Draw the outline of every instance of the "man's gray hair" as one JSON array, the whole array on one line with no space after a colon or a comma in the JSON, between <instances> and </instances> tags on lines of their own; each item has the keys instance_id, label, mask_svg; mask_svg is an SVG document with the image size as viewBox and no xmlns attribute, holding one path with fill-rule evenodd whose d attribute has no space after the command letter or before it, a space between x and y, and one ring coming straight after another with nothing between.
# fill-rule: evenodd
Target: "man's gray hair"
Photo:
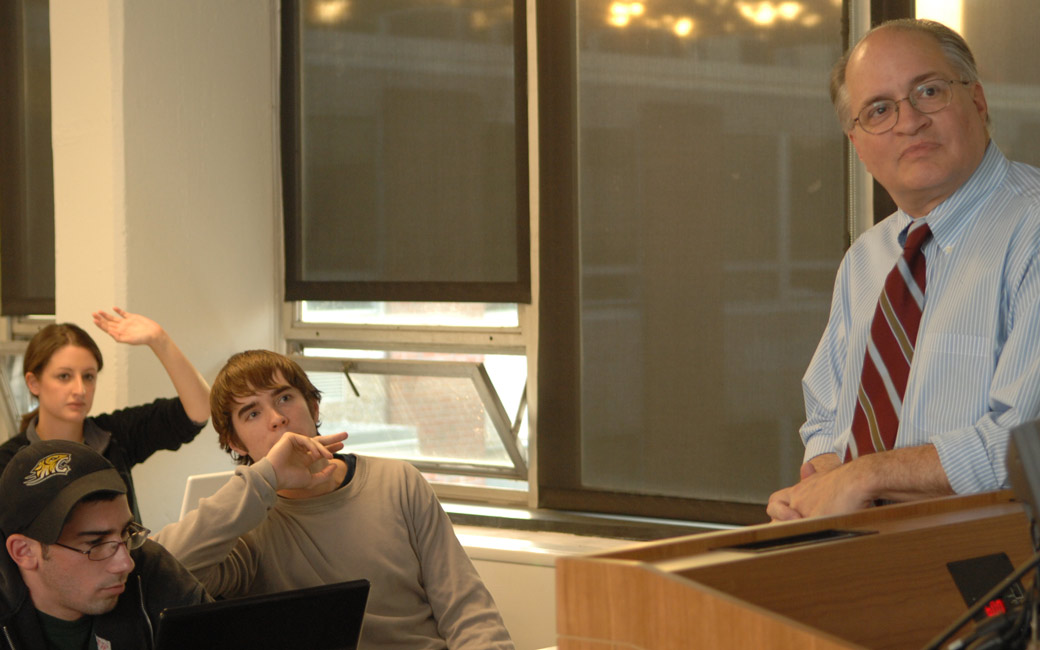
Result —
<instances>
[{"instance_id":1,"label":"man's gray hair","mask_svg":"<svg viewBox=\"0 0 1040 650\"><path fill-rule=\"evenodd\" d=\"M843 130L847 132L853 128L853 116L849 105L850 101L845 77L847 65L853 52L868 37L876 31L883 29L889 29L926 34L935 40L943 52L945 57L962 81L978 82L978 75L975 59L965 40L955 31L939 22L923 19L898 19L885 22L873 28L854 46L850 48L833 66L830 79L830 93L832 102Z\"/></svg>"}]
</instances>

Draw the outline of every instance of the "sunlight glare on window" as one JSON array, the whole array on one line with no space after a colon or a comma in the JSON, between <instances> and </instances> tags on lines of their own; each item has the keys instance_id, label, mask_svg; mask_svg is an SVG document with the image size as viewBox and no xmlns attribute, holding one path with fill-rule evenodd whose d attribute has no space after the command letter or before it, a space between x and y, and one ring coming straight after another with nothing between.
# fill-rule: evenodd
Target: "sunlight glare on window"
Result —
<instances>
[{"instance_id":1,"label":"sunlight glare on window","mask_svg":"<svg viewBox=\"0 0 1040 650\"><path fill-rule=\"evenodd\" d=\"M959 33L963 33L964 7L964 0L916 0L915 7L917 17L934 20L944 24Z\"/></svg>"},{"instance_id":2,"label":"sunlight glare on window","mask_svg":"<svg viewBox=\"0 0 1040 650\"><path fill-rule=\"evenodd\" d=\"M519 326L518 306L514 303L454 303L432 302L356 302L302 301L301 306L301 321L305 323L326 323L360 325L401 325L431 327L481 327L514 328Z\"/></svg>"}]
</instances>

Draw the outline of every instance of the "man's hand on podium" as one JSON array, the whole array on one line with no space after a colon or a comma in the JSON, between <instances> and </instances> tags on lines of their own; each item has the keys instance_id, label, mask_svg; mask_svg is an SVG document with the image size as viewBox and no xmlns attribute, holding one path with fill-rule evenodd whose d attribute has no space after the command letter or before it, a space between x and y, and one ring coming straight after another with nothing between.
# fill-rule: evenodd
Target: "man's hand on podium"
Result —
<instances>
[{"instance_id":1,"label":"man's hand on podium","mask_svg":"<svg viewBox=\"0 0 1040 650\"><path fill-rule=\"evenodd\" d=\"M767 506L767 512L773 521L780 521L852 511L868 507L872 501L858 488L857 469L851 463L843 465L835 454L827 454L806 462L800 469L801 481L795 485L772 493Z\"/></svg>"},{"instance_id":2,"label":"man's hand on podium","mask_svg":"<svg viewBox=\"0 0 1040 650\"><path fill-rule=\"evenodd\" d=\"M767 511L773 522L818 516L841 514L869 507L879 499L890 501L908 501L952 495L953 491L943 470L935 447L931 444L868 454L843 464L836 454L825 454L812 459L801 468L799 483L773 493L767 505Z\"/></svg>"}]
</instances>

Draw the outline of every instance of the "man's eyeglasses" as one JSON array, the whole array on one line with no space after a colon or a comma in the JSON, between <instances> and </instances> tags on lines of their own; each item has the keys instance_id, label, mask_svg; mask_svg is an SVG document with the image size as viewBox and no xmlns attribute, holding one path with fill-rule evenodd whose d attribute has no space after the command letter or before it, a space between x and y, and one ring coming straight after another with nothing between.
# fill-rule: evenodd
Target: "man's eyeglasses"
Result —
<instances>
[{"instance_id":1,"label":"man's eyeglasses","mask_svg":"<svg viewBox=\"0 0 1040 650\"><path fill-rule=\"evenodd\" d=\"M69 550L86 555L90 561L101 561L111 558L117 551L120 545L125 545L128 550L134 550L142 546L147 539L151 531L135 522L131 522L124 530L119 541L109 541L96 544L85 550L79 549L56 542L54 544Z\"/></svg>"},{"instance_id":2,"label":"man's eyeglasses","mask_svg":"<svg viewBox=\"0 0 1040 650\"><path fill-rule=\"evenodd\" d=\"M899 100L884 99L875 101L864 107L854 121L867 133L878 135L889 132L898 122L899 103L905 100L918 111L925 114L936 113L949 106L952 100L952 84L959 83L967 86L973 82L956 80L933 79L924 82L913 88L907 97Z\"/></svg>"}]
</instances>

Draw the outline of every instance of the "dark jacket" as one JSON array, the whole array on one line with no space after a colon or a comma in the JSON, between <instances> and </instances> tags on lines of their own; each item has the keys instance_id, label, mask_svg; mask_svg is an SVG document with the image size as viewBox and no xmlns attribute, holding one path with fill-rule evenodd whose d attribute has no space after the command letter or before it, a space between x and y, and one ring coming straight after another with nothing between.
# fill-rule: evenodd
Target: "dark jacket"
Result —
<instances>
[{"instance_id":1,"label":"dark jacket","mask_svg":"<svg viewBox=\"0 0 1040 650\"><path fill-rule=\"evenodd\" d=\"M136 564L126 583L126 589L120 596L114 609L107 613L94 617L94 634L110 642L112 650L150 650L153 646L160 612L168 607L196 604L212 600L195 578L162 547L149 539L142 547L130 552ZM35 608L17 567L5 551L0 559L0 650L38 650L46 647Z\"/></svg>"},{"instance_id":2,"label":"dark jacket","mask_svg":"<svg viewBox=\"0 0 1040 650\"><path fill-rule=\"evenodd\" d=\"M128 488L127 498L135 520L142 524L131 475L131 467L144 461L158 450L175 450L196 437L203 427L191 421L178 398L162 398L149 403L87 418L84 423L85 437L89 428L94 428L108 441L104 447L95 449L111 462L123 478ZM0 473L17 451L30 443L27 432L22 432L0 445Z\"/></svg>"}]
</instances>

